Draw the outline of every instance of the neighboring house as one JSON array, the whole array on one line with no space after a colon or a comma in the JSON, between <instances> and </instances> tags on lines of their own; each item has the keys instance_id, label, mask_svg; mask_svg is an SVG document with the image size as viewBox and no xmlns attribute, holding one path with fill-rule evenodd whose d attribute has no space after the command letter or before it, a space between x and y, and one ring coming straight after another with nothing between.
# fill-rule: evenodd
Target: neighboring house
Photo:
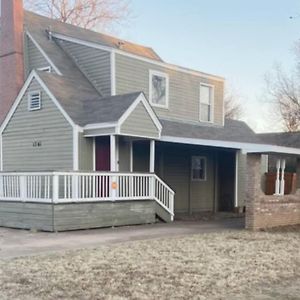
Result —
<instances>
[{"instance_id":1,"label":"neighboring house","mask_svg":"<svg viewBox=\"0 0 300 300\"><path fill-rule=\"evenodd\" d=\"M269 144L278 145L297 148L300 149L300 132L280 132L276 133L268 133L258 134L259 137L264 140ZM276 172L276 164L278 160L283 158L286 159L286 171L289 172L296 173L297 163L297 157L298 156L294 155L273 154L268 156L268 171L272 172Z\"/></svg>"},{"instance_id":2,"label":"neighboring house","mask_svg":"<svg viewBox=\"0 0 300 300\"><path fill-rule=\"evenodd\" d=\"M36 205L26 209L34 216L22 222L17 212L19 206L0 207L0 225L28 228L34 226L47 230L61 230L114 225L154 222L155 214L165 221L173 220L173 214L202 212L233 211L242 211L245 205L247 185L247 154L287 153L300 155L300 150L296 147L265 142L248 127L244 122L224 119L224 78L166 63L153 49L49 19L27 11L20 11L21 0L2 0L2 41L5 37L7 47L1 51L1 106L3 121L1 128L1 169L3 173L0 184L0 199L9 201L20 200ZM113 206L96 208L100 201L114 201ZM37 215L50 216L47 222L33 222ZM116 200L126 200L127 206L117 207ZM15 212L14 220L10 222L11 215L4 215L4 211ZM61 222L57 225L53 224L54 214ZM150 205L148 200L156 200L156 207ZM23 67L25 78L20 84ZM110 221L97 222L108 217ZM93 202L92 206L86 206L88 201ZM109 214L115 214L112 222ZM83 221L92 218L93 222Z\"/></svg>"}]
</instances>

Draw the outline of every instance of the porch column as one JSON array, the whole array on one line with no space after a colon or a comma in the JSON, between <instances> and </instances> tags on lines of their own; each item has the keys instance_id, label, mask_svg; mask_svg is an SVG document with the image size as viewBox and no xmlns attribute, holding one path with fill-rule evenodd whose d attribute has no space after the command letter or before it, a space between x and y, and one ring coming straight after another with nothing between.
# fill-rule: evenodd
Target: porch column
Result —
<instances>
[{"instance_id":1,"label":"porch column","mask_svg":"<svg viewBox=\"0 0 300 300\"><path fill-rule=\"evenodd\" d=\"M110 170L113 172L117 171L117 146L116 137L115 135L111 135L110 138Z\"/></svg>"},{"instance_id":2,"label":"porch column","mask_svg":"<svg viewBox=\"0 0 300 300\"><path fill-rule=\"evenodd\" d=\"M275 189L275 195L279 195L280 193L280 170L281 160L279 159L277 159L276 164L276 174Z\"/></svg>"},{"instance_id":3,"label":"porch column","mask_svg":"<svg viewBox=\"0 0 300 300\"><path fill-rule=\"evenodd\" d=\"M130 172L133 172L133 142L134 141L130 140L129 147L130 147L129 152L130 150L130 159L129 163L130 167Z\"/></svg>"},{"instance_id":4,"label":"porch column","mask_svg":"<svg viewBox=\"0 0 300 300\"><path fill-rule=\"evenodd\" d=\"M151 140L150 143L150 160L149 169L150 173L154 173L155 171L155 140Z\"/></svg>"},{"instance_id":5,"label":"porch column","mask_svg":"<svg viewBox=\"0 0 300 300\"><path fill-rule=\"evenodd\" d=\"M234 196L234 206L236 210L238 207L238 183L239 175L238 177L239 163L239 159L240 151L238 151L240 150L236 151L235 156L235 179Z\"/></svg>"},{"instance_id":6,"label":"porch column","mask_svg":"<svg viewBox=\"0 0 300 300\"><path fill-rule=\"evenodd\" d=\"M300 156L298 159L297 157L296 164L296 192L299 188L300 190Z\"/></svg>"},{"instance_id":7,"label":"porch column","mask_svg":"<svg viewBox=\"0 0 300 300\"><path fill-rule=\"evenodd\" d=\"M285 178L284 180L285 172L286 161L287 160L283 159L281 161L281 175L280 190L280 195L284 195L285 189Z\"/></svg>"}]
</instances>

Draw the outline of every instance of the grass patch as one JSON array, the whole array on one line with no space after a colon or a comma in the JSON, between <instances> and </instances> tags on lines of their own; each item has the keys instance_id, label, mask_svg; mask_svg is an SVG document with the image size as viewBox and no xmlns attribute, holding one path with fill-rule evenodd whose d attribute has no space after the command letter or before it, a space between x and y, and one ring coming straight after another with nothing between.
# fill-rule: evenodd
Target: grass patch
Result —
<instances>
[{"instance_id":1,"label":"grass patch","mask_svg":"<svg viewBox=\"0 0 300 300\"><path fill-rule=\"evenodd\" d=\"M300 232L265 232L230 231L226 232L205 234L183 237L131 242L120 244L100 247L96 249L71 251L55 254L21 258L4 261L0 261L0 299L142 299L242 299L247 296L253 299L266 292L266 287L270 287L270 292L274 293L273 285L277 287L288 282L294 282L298 286L300 282ZM296 286L294 293L298 293L295 297L299 297L299 292ZM276 298L273 293L271 300Z\"/></svg>"}]
</instances>

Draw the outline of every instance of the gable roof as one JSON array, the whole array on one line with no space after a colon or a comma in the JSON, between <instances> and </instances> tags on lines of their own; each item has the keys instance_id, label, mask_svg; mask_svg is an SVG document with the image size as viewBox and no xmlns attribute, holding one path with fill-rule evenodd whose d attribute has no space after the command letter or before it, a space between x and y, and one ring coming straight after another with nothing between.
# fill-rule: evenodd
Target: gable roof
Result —
<instances>
[{"instance_id":1,"label":"gable roof","mask_svg":"<svg viewBox=\"0 0 300 300\"><path fill-rule=\"evenodd\" d=\"M97 43L103 46L109 47L117 49L136 55L151 59L158 61L163 61L158 55L152 48L125 41L112 36L85 29L80 27L68 24L55 20L33 13L34 12L25 11L25 24L33 28L45 31L47 29L51 28L51 31L59 33L67 36L84 40L88 42ZM122 46L120 49L119 43L122 42Z\"/></svg>"},{"instance_id":2,"label":"gable roof","mask_svg":"<svg viewBox=\"0 0 300 300\"><path fill-rule=\"evenodd\" d=\"M276 145L284 146L289 147L300 148L300 132L281 132L277 133L264 133L258 134L259 138L266 143Z\"/></svg>"},{"instance_id":3,"label":"gable roof","mask_svg":"<svg viewBox=\"0 0 300 300\"><path fill-rule=\"evenodd\" d=\"M114 122L119 120L120 118L133 103L143 92L135 92L121 95L105 97L100 97L98 93L92 88L88 88L75 80L67 77L45 72L37 72L38 75L46 85L51 92L60 103L66 112L77 125L84 126L88 124Z\"/></svg>"}]
</instances>

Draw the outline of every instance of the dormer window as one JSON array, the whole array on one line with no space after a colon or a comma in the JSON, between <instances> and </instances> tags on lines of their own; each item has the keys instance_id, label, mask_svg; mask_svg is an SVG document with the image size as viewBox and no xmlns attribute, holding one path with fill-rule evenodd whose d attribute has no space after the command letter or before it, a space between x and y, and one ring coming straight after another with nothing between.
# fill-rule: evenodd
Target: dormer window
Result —
<instances>
[{"instance_id":1,"label":"dormer window","mask_svg":"<svg viewBox=\"0 0 300 300\"><path fill-rule=\"evenodd\" d=\"M32 111L41 109L41 93L40 91L36 91L34 92L30 92L28 96L28 107L29 111Z\"/></svg>"},{"instance_id":2,"label":"dormer window","mask_svg":"<svg viewBox=\"0 0 300 300\"><path fill-rule=\"evenodd\" d=\"M46 66L48 67L43 67L36 69L39 71L41 71L51 73L51 66Z\"/></svg>"},{"instance_id":3,"label":"dormer window","mask_svg":"<svg viewBox=\"0 0 300 300\"><path fill-rule=\"evenodd\" d=\"M149 74L149 96L151 105L157 107L168 108L169 85L169 79L167 74L156 71L151 70Z\"/></svg>"},{"instance_id":4,"label":"dormer window","mask_svg":"<svg viewBox=\"0 0 300 300\"><path fill-rule=\"evenodd\" d=\"M213 122L213 111L214 93L214 85L204 84L201 83L200 86L200 121L207 122Z\"/></svg>"}]
</instances>

